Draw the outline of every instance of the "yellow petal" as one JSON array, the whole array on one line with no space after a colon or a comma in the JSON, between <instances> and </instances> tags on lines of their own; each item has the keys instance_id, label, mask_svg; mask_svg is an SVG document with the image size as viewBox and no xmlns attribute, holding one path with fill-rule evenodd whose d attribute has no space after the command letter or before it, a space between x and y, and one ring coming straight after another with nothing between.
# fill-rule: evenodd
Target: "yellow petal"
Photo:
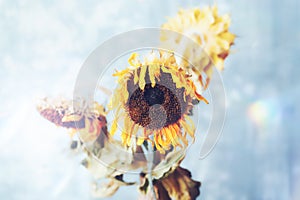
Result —
<instances>
[{"instance_id":1,"label":"yellow petal","mask_svg":"<svg viewBox=\"0 0 300 200\"><path fill-rule=\"evenodd\" d=\"M182 147L182 146L179 141L179 139L177 135L178 130L178 126L177 128L175 123L174 125L169 126L169 128L171 132L172 136L174 140L173 140L175 144L176 145L172 145L175 146L173 147L180 146Z\"/></svg>"},{"instance_id":2,"label":"yellow petal","mask_svg":"<svg viewBox=\"0 0 300 200\"><path fill-rule=\"evenodd\" d=\"M130 70L131 69L127 68L126 69L119 71L117 71L117 72L113 74L113 76L117 76L121 77L128 73Z\"/></svg>"},{"instance_id":3,"label":"yellow petal","mask_svg":"<svg viewBox=\"0 0 300 200\"><path fill-rule=\"evenodd\" d=\"M145 140L145 138L143 137L138 137L137 140L137 145L139 145L139 146L143 144Z\"/></svg>"},{"instance_id":4,"label":"yellow petal","mask_svg":"<svg viewBox=\"0 0 300 200\"><path fill-rule=\"evenodd\" d=\"M124 118L124 130L125 132L130 134L131 136L132 132L131 134L131 129L133 124L129 116L126 115Z\"/></svg>"},{"instance_id":5,"label":"yellow petal","mask_svg":"<svg viewBox=\"0 0 300 200\"><path fill-rule=\"evenodd\" d=\"M131 135L128 134L127 141L126 142L127 146L131 146L131 139L132 139Z\"/></svg>"},{"instance_id":6,"label":"yellow petal","mask_svg":"<svg viewBox=\"0 0 300 200\"><path fill-rule=\"evenodd\" d=\"M224 60L221 58L217 56L219 55L213 55L212 58L214 64L219 70L223 70L224 68ZM209 71L207 69L207 72L205 72L210 74L207 76L211 77L212 75L212 71L213 73L212 67L209 69L208 67Z\"/></svg>"},{"instance_id":7,"label":"yellow petal","mask_svg":"<svg viewBox=\"0 0 300 200\"><path fill-rule=\"evenodd\" d=\"M123 131L121 135L122 143L125 147L127 144L127 139L129 135L125 132Z\"/></svg>"},{"instance_id":8,"label":"yellow petal","mask_svg":"<svg viewBox=\"0 0 300 200\"><path fill-rule=\"evenodd\" d=\"M167 150L168 148L169 150L170 143L167 138L165 132L163 128L160 132L159 137L160 143L163 148Z\"/></svg>"},{"instance_id":9,"label":"yellow petal","mask_svg":"<svg viewBox=\"0 0 300 200\"><path fill-rule=\"evenodd\" d=\"M82 115L74 114L70 114L72 115L67 115L62 118L61 121L64 122L77 122L81 120L82 119Z\"/></svg>"},{"instance_id":10,"label":"yellow petal","mask_svg":"<svg viewBox=\"0 0 300 200\"><path fill-rule=\"evenodd\" d=\"M127 84L124 84L124 87L122 92L124 100L124 102L128 102L127 101L129 97L129 93L127 89Z\"/></svg>"},{"instance_id":11,"label":"yellow petal","mask_svg":"<svg viewBox=\"0 0 300 200\"><path fill-rule=\"evenodd\" d=\"M90 128L92 125L89 119L86 117L85 120L85 126L84 130L88 133L89 133Z\"/></svg>"},{"instance_id":12,"label":"yellow petal","mask_svg":"<svg viewBox=\"0 0 300 200\"><path fill-rule=\"evenodd\" d=\"M113 121L112 126L111 124L111 129L110 133L113 137L114 135L117 130L118 122L118 118L115 118Z\"/></svg>"},{"instance_id":13,"label":"yellow petal","mask_svg":"<svg viewBox=\"0 0 300 200\"><path fill-rule=\"evenodd\" d=\"M77 130L75 129L70 129L69 134L72 139L77 132Z\"/></svg>"},{"instance_id":14,"label":"yellow petal","mask_svg":"<svg viewBox=\"0 0 300 200\"><path fill-rule=\"evenodd\" d=\"M155 72L156 66L154 65L150 65L148 68L149 72L149 76L151 83L151 87L154 87L156 83L155 78Z\"/></svg>"},{"instance_id":15,"label":"yellow petal","mask_svg":"<svg viewBox=\"0 0 300 200\"><path fill-rule=\"evenodd\" d=\"M135 69L134 74L134 84L137 84L139 79L139 77L137 71L139 70Z\"/></svg>"},{"instance_id":16,"label":"yellow petal","mask_svg":"<svg viewBox=\"0 0 300 200\"><path fill-rule=\"evenodd\" d=\"M226 32L222 33L218 36L221 38L227 41L231 44L233 43L236 36L233 34L229 32Z\"/></svg>"},{"instance_id":17,"label":"yellow petal","mask_svg":"<svg viewBox=\"0 0 300 200\"><path fill-rule=\"evenodd\" d=\"M195 130L195 126L193 120L191 119L192 118L186 115L185 118L186 122L194 133L196 129Z\"/></svg>"},{"instance_id":18,"label":"yellow petal","mask_svg":"<svg viewBox=\"0 0 300 200\"><path fill-rule=\"evenodd\" d=\"M144 90L145 85L146 85L145 81L145 77L147 68L147 66L142 66L141 69L139 79L139 86L141 90Z\"/></svg>"},{"instance_id":19,"label":"yellow petal","mask_svg":"<svg viewBox=\"0 0 300 200\"><path fill-rule=\"evenodd\" d=\"M160 81L160 65L154 65L154 74L158 81Z\"/></svg>"},{"instance_id":20,"label":"yellow petal","mask_svg":"<svg viewBox=\"0 0 300 200\"><path fill-rule=\"evenodd\" d=\"M132 53L129 59L128 58L128 63L132 66L137 66L138 65L138 61L137 60L138 54L136 53Z\"/></svg>"},{"instance_id":21,"label":"yellow petal","mask_svg":"<svg viewBox=\"0 0 300 200\"><path fill-rule=\"evenodd\" d=\"M183 136L181 132L178 132L177 134L181 140L184 144L186 146L188 146L188 142L186 138Z\"/></svg>"},{"instance_id":22,"label":"yellow petal","mask_svg":"<svg viewBox=\"0 0 300 200\"><path fill-rule=\"evenodd\" d=\"M155 146L160 153L164 154L165 153L164 149L160 146L158 139L158 135L160 134L156 133L154 135L154 140Z\"/></svg>"},{"instance_id":23,"label":"yellow petal","mask_svg":"<svg viewBox=\"0 0 300 200\"><path fill-rule=\"evenodd\" d=\"M133 135L137 135L137 133L139 129L139 125L134 123L133 124L132 122L133 126L131 133Z\"/></svg>"},{"instance_id":24,"label":"yellow petal","mask_svg":"<svg viewBox=\"0 0 300 200\"><path fill-rule=\"evenodd\" d=\"M221 49L225 49L226 50L230 48L231 43L226 40L223 39L218 37L217 39L216 37L216 41L217 47L218 45Z\"/></svg>"},{"instance_id":25,"label":"yellow petal","mask_svg":"<svg viewBox=\"0 0 300 200\"><path fill-rule=\"evenodd\" d=\"M172 133L172 130L170 128L166 127L164 128L165 130L166 138L167 136L170 140L172 145L175 146L176 146L176 143Z\"/></svg>"},{"instance_id":26,"label":"yellow petal","mask_svg":"<svg viewBox=\"0 0 300 200\"><path fill-rule=\"evenodd\" d=\"M157 140L159 145L163 147L164 147L164 143L162 139L162 135L160 131L157 133Z\"/></svg>"},{"instance_id":27,"label":"yellow petal","mask_svg":"<svg viewBox=\"0 0 300 200\"><path fill-rule=\"evenodd\" d=\"M171 71L164 66L161 66L161 70L166 73L171 73Z\"/></svg>"},{"instance_id":28,"label":"yellow petal","mask_svg":"<svg viewBox=\"0 0 300 200\"><path fill-rule=\"evenodd\" d=\"M183 86L182 82L181 82L179 77L178 77L176 73L171 73L172 78L174 83L175 83L177 88L179 88L183 87Z\"/></svg>"},{"instance_id":29,"label":"yellow petal","mask_svg":"<svg viewBox=\"0 0 300 200\"><path fill-rule=\"evenodd\" d=\"M183 120L181 120L180 124L181 124L187 133L193 138L194 136L194 130Z\"/></svg>"}]
</instances>

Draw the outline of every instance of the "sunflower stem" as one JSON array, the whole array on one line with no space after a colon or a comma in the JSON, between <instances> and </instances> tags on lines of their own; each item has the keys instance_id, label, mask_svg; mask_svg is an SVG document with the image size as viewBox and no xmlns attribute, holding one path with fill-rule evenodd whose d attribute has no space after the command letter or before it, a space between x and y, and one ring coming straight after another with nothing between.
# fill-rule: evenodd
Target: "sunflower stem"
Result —
<instances>
[{"instance_id":1,"label":"sunflower stem","mask_svg":"<svg viewBox=\"0 0 300 200\"><path fill-rule=\"evenodd\" d=\"M152 146L153 145L149 142L148 141L147 146L144 144L143 143L142 148L145 153L145 155L147 162L148 175L149 187L153 194L153 199L156 200L157 200L153 184L152 174L152 170L154 158L154 152Z\"/></svg>"}]
</instances>

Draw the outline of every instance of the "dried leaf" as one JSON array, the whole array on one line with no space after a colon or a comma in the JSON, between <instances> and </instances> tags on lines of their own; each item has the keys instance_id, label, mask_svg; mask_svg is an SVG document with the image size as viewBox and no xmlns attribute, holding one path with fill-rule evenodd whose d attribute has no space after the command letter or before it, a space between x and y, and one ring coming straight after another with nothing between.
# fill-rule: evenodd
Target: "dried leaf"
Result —
<instances>
[{"instance_id":1,"label":"dried leaf","mask_svg":"<svg viewBox=\"0 0 300 200\"><path fill-rule=\"evenodd\" d=\"M95 183L94 186L92 193L93 196L97 198L100 198L109 197L115 194L121 185L122 186L127 186L136 184L133 182L128 183L123 181L122 176L121 176L114 178L110 179L110 181L108 182L99 184Z\"/></svg>"},{"instance_id":2,"label":"dried leaf","mask_svg":"<svg viewBox=\"0 0 300 200\"><path fill-rule=\"evenodd\" d=\"M95 179L112 178L116 176L121 175L125 171L129 172L146 167L147 162L145 158L144 154L141 153L142 151L139 146L135 152L129 149L125 150L127 149L120 150L122 147L122 143L113 140L104 144L106 145L102 148L98 148L93 144L89 150L86 146L84 149L88 156L82 163L90 172L94 177Z\"/></svg>"},{"instance_id":3,"label":"dried leaf","mask_svg":"<svg viewBox=\"0 0 300 200\"><path fill-rule=\"evenodd\" d=\"M169 151L164 158L159 158L160 162L155 166L152 173L152 177L155 179L160 179L166 176L179 166L180 162L184 159L185 155L185 151L184 149L176 150L172 149L174 150Z\"/></svg>"},{"instance_id":4,"label":"dried leaf","mask_svg":"<svg viewBox=\"0 0 300 200\"><path fill-rule=\"evenodd\" d=\"M153 180L154 189L157 200L195 200L200 194L200 190L201 182L196 181L191 178L191 172L186 169L179 167L177 167L173 172L169 174L165 177L158 180ZM143 178L141 175L141 181L142 185L140 187L141 194L139 199L142 200L154 200L153 196L153 192L149 188L149 183L145 175Z\"/></svg>"}]
</instances>

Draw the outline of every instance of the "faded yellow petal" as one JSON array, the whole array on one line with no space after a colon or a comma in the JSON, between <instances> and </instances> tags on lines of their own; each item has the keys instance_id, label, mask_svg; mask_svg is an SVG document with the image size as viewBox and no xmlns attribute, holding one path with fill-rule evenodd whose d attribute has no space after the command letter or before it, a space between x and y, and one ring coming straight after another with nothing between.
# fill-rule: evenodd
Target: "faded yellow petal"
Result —
<instances>
[{"instance_id":1,"label":"faded yellow petal","mask_svg":"<svg viewBox=\"0 0 300 200\"><path fill-rule=\"evenodd\" d=\"M175 83L177 88L179 88L183 87L183 85L179 77L176 73L171 73L172 78L174 83Z\"/></svg>"},{"instance_id":2,"label":"faded yellow petal","mask_svg":"<svg viewBox=\"0 0 300 200\"><path fill-rule=\"evenodd\" d=\"M97 115L106 115L107 113L106 114L104 106L101 105L96 102L94 102L93 105L93 107Z\"/></svg>"},{"instance_id":3,"label":"faded yellow petal","mask_svg":"<svg viewBox=\"0 0 300 200\"><path fill-rule=\"evenodd\" d=\"M69 134L71 138L73 138L77 132L77 130L75 129L70 129Z\"/></svg>"},{"instance_id":4,"label":"faded yellow petal","mask_svg":"<svg viewBox=\"0 0 300 200\"><path fill-rule=\"evenodd\" d=\"M194 133L196 129L193 121L191 118L192 117L190 117L187 115L184 117L186 122L189 126Z\"/></svg>"},{"instance_id":5,"label":"faded yellow petal","mask_svg":"<svg viewBox=\"0 0 300 200\"><path fill-rule=\"evenodd\" d=\"M185 120L181 120L180 123L187 133L193 138L194 138L194 133L195 131L187 124Z\"/></svg>"},{"instance_id":6,"label":"faded yellow petal","mask_svg":"<svg viewBox=\"0 0 300 200\"><path fill-rule=\"evenodd\" d=\"M175 123L174 125L169 126L169 128L171 132L172 136L174 140L173 140L175 144L174 147L178 146L182 147L182 146L179 141L179 139L177 135L178 130L179 132L178 127L177 128Z\"/></svg>"},{"instance_id":7,"label":"faded yellow petal","mask_svg":"<svg viewBox=\"0 0 300 200\"><path fill-rule=\"evenodd\" d=\"M154 140L155 146L160 153L164 154L165 152L163 148L161 146L159 142L159 137L158 139L159 133L155 132L157 133L154 133Z\"/></svg>"},{"instance_id":8,"label":"faded yellow petal","mask_svg":"<svg viewBox=\"0 0 300 200\"><path fill-rule=\"evenodd\" d=\"M131 134L133 135L137 135L137 131L138 132L140 127L139 126L138 124L133 123L133 128Z\"/></svg>"},{"instance_id":9,"label":"faded yellow petal","mask_svg":"<svg viewBox=\"0 0 300 200\"><path fill-rule=\"evenodd\" d=\"M184 144L186 146L188 146L188 142L186 138L183 136L181 132L178 132L177 134L181 140Z\"/></svg>"},{"instance_id":10,"label":"faded yellow petal","mask_svg":"<svg viewBox=\"0 0 300 200\"><path fill-rule=\"evenodd\" d=\"M229 32L226 32L222 33L218 36L221 38L227 41L231 44L234 42L236 36L233 34Z\"/></svg>"},{"instance_id":11,"label":"faded yellow petal","mask_svg":"<svg viewBox=\"0 0 300 200\"><path fill-rule=\"evenodd\" d=\"M139 146L143 144L145 140L145 138L143 137L138 137L137 140L137 145L139 145Z\"/></svg>"},{"instance_id":12,"label":"faded yellow petal","mask_svg":"<svg viewBox=\"0 0 300 200\"><path fill-rule=\"evenodd\" d=\"M131 135L128 134L127 141L126 142L127 146L131 146L131 142L132 138Z\"/></svg>"},{"instance_id":13,"label":"faded yellow petal","mask_svg":"<svg viewBox=\"0 0 300 200\"><path fill-rule=\"evenodd\" d=\"M122 145L124 146L128 145L126 144L127 138L127 134L125 133L126 134L122 133L121 136Z\"/></svg>"},{"instance_id":14,"label":"faded yellow petal","mask_svg":"<svg viewBox=\"0 0 300 200\"><path fill-rule=\"evenodd\" d=\"M161 131L159 131L157 132L157 136L158 144L163 147L164 147L164 143L162 139L162 136Z\"/></svg>"},{"instance_id":15,"label":"faded yellow petal","mask_svg":"<svg viewBox=\"0 0 300 200\"><path fill-rule=\"evenodd\" d=\"M111 129L110 133L113 137L115 133L116 133L118 124L118 118L115 118L113 121L112 126L111 124Z\"/></svg>"},{"instance_id":16,"label":"faded yellow petal","mask_svg":"<svg viewBox=\"0 0 300 200\"><path fill-rule=\"evenodd\" d=\"M151 65L148 67L150 82L151 80L151 87L154 87L156 83L155 79L156 65Z\"/></svg>"},{"instance_id":17,"label":"faded yellow petal","mask_svg":"<svg viewBox=\"0 0 300 200\"><path fill-rule=\"evenodd\" d=\"M134 72L134 84L137 84L138 83L139 77L137 71L139 70L135 69Z\"/></svg>"},{"instance_id":18,"label":"faded yellow petal","mask_svg":"<svg viewBox=\"0 0 300 200\"><path fill-rule=\"evenodd\" d=\"M133 127L133 123L129 117L130 116L125 115L127 116L124 116L124 131L131 134L131 128Z\"/></svg>"},{"instance_id":19,"label":"faded yellow petal","mask_svg":"<svg viewBox=\"0 0 300 200\"><path fill-rule=\"evenodd\" d=\"M68 122L75 121L76 122L81 120L83 116L81 115L75 114L71 114L73 115L68 115L64 116L61 120L63 122Z\"/></svg>"},{"instance_id":20,"label":"faded yellow petal","mask_svg":"<svg viewBox=\"0 0 300 200\"><path fill-rule=\"evenodd\" d=\"M131 69L127 68L126 69L119 71L115 72L113 75L113 76L117 76L121 77L128 73L130 70Z\"/></svg>"},{"instance_id":21,"label":"faded yellow petal","mask_svg":"<svg viewBox=\"0 0 300 200\"><path fill-rule=\"evenodd\" d=\"M145 81L145 77L147 69L147 66L142 66L140 71L139 82L139 86L141 90L144 90L145 85L146 85Z\"/></svg>"},{"instance_id":22,"label":"faded yellow petal","mask_svg":"<svg viewBox=\"0 0 300 200\"><path fill-rule=\"evenodd\" d=\"M154 65L154 74L158 81L160 81L160 65L158 64L159 65Z\"/></svg>"},{"instance_id":23,"label":"faded yellow petal","mask_svg":"<svg viewBox=\"0 0 300 200\"><path fill-rule=\"evenodd\" d=\"M138 54L136 53L132 53L129 59L128 58L128 63L132 66L137 66L138 65L138 61L137 60Z\"/></svg>"},{"instance_id":24,"label":"faded yellow petal","mask_svg":"<svg viewBox=\"0 0 300 200\"><path fill-rule=\"evenodd\" d=\"M161 70L166 73L171 73L171 71L167 68L165 67L167 66L161 66Z\"/></svg>"},{"instance_id":25,"label":"faded yellow petal","mask_svg":"<svg viewBox=\"0 0 300 200\"><path fill-rule=\"evenodd\" d=\"M163 128L160 132L160 135L159 135L162 147L166 150L169 149L170 145L170 141L168 140L166 136L165 131Z\"/></svg>"},{"instance_id":26,"label":"faded yellow petal","mask_svg":"<svg viewBox=\"0 0 300 200\"><path fill-rule=\"evenodd\" d=\"M219 70L223 70L224 68L224 62L222 58L221 58L217 55L213 55L212 58L214 64ZM209 77L213 76L212 75L212 71L213 73L212 67L208 70L206 71L209 72L210 72L210 76Z\"/></svg>"},{"instance_id":27,"label":"faded yellow petal","mask_svg":"<svg viewBox=\"0 0 300 200\"><path fill-rule=\"evenodd\" d=\"M175 146L176 146L176 143L172 133L172 130L170 128L166 127L164 128L165 130L166 137L168 137L169 138L172 145Z\"/></svg>"}]
</instances>

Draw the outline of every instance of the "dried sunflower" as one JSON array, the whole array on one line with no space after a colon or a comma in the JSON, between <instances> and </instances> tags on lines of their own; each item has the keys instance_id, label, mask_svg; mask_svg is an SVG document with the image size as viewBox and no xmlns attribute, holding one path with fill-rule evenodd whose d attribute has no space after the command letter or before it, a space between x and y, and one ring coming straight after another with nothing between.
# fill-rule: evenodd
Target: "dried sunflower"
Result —
<instances>
[{"instance_id":1,"label":"dried sunflower","mask_svg":"<svg viewBox=\"0 0 300 200\"><path fill-rule=\"evenodd\" d=\"M90 103L84 100L80 99L72 101L68 100L60 99L53 99L45 98L41 99L37 107L37 109L42 116L58 126L64 127L70 129L70 135L73 136L77 132L79 132L79 136L81 137L82 141L87 142L95 141L99 136L102 132L104 138L108 137L107 130L107 126L106 115L104 107L95 102Z\"/></svg>"},{"instance_id":2,"label":"dried sunflower","mask_svg":"<svg viewBox=\"0 0 300 200\"><path fill-rule=\"evenodd\" d=\"M176 16L168 19L167 23L163 24L162 28L178 32L191 38L195 42L202 47L205 52L201 52L197 46L182 44L186 41L179 35L172 36L168 31L162 31L161 40L168 49L180 51L184 57L196 64L197 66L193 67L192 70L198 77L199 82L203 85L201 72L204 71L207 76L206 87L208 84L212 75L214 64L221 71L224 67L224 61L229 54L231 45L234 43L235 35L229 32L230 20L230 16L226 14L222 16L218 15L217 5L212 7L206 7L202 9L196 8L184 10L180 10ZM189 63L185 62L183 66L188 67Z\"/></svg>"},{"instance_id":3,"label":"dried sunflower","mask_svg":"<svg viewBox=\"0 0 300 200\"><path fill-rule=\"evenodd\" d=\"M114 92L109 105L109 109L114 111L115 116L111 126L110 134L113 135L116 133L118 125L122 127L121 134L123 145L127 146L140 145L146 140L150 141L156 149L163 153L173 147L184 147L188 145L187 134L194 138L195 129L192 121L188 115L193 107L193 102L202 100L207 103L206 99L196 92L195 86L190 79L190 75L186 73L183 69L178 66L174 54L170 53L157 52L153 52L147 56L142 63L138 59L138 54L133 53L128 61L130 66L124 70L116 72L114 76L118 77L118 86Z\"/></svg>"}]
</instances>

